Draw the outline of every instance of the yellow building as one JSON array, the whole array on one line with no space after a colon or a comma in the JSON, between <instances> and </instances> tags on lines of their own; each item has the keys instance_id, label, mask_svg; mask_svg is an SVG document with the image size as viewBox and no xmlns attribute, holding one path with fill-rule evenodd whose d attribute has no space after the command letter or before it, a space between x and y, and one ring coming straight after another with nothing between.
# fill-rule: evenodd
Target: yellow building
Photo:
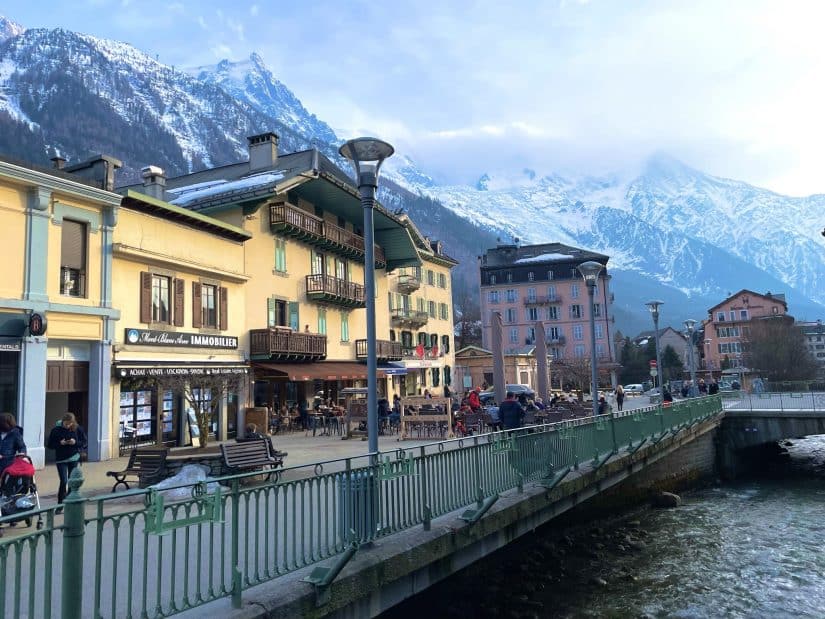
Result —
<instances>
[{"instance_id":1,"label":"yellow building","mask_svg":"<svg viewBox=\"0 0 825 619\"><path fill-rule=\"evenodd\" d=\"M187 445L198 432L191 401L183 396L184 392L202 402L218 399L209 432L222 441L235 436L238 407L246 405L248 364L246 357L246 301L245 244L252 236L243 230L219 220L175 206L146 194L128 190L124 195L113 243L113 295L122 314L113 342L112 421L122 451L138 444ZM142 171L148 187L156 186L162 170L150 166ZM236 384L225 393L221 381L232 376ZM202 384L209 376L217 377L209 386Z\"/></svg>"},{"instance_id":2,"label":"yellow building","mask_svg":"<svg viewBox=\"0 0 825 619\"><path fill-rule=\"evenodd\" d=\"M88 457L95 460L108 458L111 433L108 390L111 342L118 313L112 306L111 236L116 223L120 196L112 192L114 171L121 162L103 156L64 169L41 169L0 159L0 241L7 259L0 282L0 408L16 415L30 454L37 468L46 462L45 440L57 420L68 411L74 412L89 435Z\"/></svg>"},{"instance_id":3,"label":"yellow building","mask_svg":"<svg viewBox=\"0 0 825 619\"><path fill-rule=\"evenodd\" d=\"M366 379L366 367L362 361L366 328L364 289L364 238L362 232L363 211L358 194L347 175L316 150L279 155L277 135L269 133L249 138L249 161L166 180L159 174L134 190L151 193L191 212L208 215L246 232L252 237L243 244L244 262L243 271L249 279L245 287L246 325L254 384L252 403L279 409L283 404L312 403L316 396L337 400L339 389ZM376 312L381 378L400 369L387 364L401 358L400 345L390 343L390 317L387 274L401 267L421 265L419 250L412 239L406 223L379 205L375 209L376 268ZM378 381L384 396L388 395L386 380Z\"/></svg>"},{"instance_id":4,"label":"yellow building","mask_svg":"<svg viewBox=\"0 0 825 619\"><path fill-rule=\"evenodd\" d=\"M451 269L458 263L443 252L442 243L425 238L408 217L402 216L416 245L417 252L422 262L421 266L402 268L389 276L390 339L401 344L403 365L407 374L393 377L393 391L401 395L421 395L426 390L435 395L443 395L445 386L452 388L454 361L454 329L451 276Z\"/></svg>"}]
</instances>

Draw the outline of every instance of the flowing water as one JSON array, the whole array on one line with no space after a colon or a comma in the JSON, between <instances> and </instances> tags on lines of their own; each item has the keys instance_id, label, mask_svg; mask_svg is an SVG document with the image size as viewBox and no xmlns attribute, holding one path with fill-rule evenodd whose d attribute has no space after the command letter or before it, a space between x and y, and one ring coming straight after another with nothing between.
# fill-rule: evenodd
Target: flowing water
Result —
<instances>
[{"instance_id":1,"label":"flowing water","mask_svg":"<svg viewBox=\"0 0 825 619\"><path fill-rule=\"evenodd\" d=\"M682 507L670 510L638 510L614 519L564 531L551 524L397 607L386 615L395 619L410 617L664 617L693 618L718 617L776 618L789 617L825 618L825 436L796 440L787 448L791 457L774 459L750 479L684 494Z\"/></svg>"}]
</instances>

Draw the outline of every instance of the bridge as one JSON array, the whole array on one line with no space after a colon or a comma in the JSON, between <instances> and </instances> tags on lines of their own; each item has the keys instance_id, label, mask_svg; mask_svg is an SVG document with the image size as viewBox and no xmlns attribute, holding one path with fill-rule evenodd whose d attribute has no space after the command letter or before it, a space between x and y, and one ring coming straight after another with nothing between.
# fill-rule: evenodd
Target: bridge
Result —
<instances>
[{"instance_id":1,"label":"bridge","mask_svg":"<svg viewBox=\"0 0 825 619\"><path fill-rule=\"evenodd\" d=\"M0 539L0 617L159 617L374 616L580 504L613 506L623 500L636 501L662 489L677 488L716 471L719 446L729 458L741 446L809 433L825 433L823 394L763 394L759 397L738 394L684 400L667 407L653 406L632 411L444 441L418 447L286 469L265 480L255 473L220 478L219 483L179 487L177 497L145 489L87 499L82 494L82 479L74 478L63 518L51 506L31 513L43 516L45 527Z\"/></svg>"}]
</instances>

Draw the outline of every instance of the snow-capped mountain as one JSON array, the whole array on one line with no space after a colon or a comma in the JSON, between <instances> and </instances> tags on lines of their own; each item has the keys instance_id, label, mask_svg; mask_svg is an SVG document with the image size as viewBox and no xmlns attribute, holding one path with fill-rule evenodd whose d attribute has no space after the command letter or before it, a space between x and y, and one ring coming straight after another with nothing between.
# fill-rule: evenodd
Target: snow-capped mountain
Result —
<instances>
[{"instance_id":1,"label":"snow-capped mountain","mask_svg":"<svg viewBox=\"0 0 825 619\"><path fill-rule=\"evenodd\" d=\"M742 183L708 176L659 153L651 158L645 168L630 175L567 177L537 174L534 170L484 174L474 186L439 187L417 164L399 152L385 165L380 198L388 208L406 210L424 233L443 240L449 253L463 262L454 275L457 296L478 289L476 256L495 243L495 237L520 237L523 242L563 242L610 254L618 326L626 332L645 327L641 304L651 296L663 297L673 311L673 320L703 317L706 309L730 292L743 288L787 293L792 313L799 317L818 318L825 312L825 248L816 234L821 227L825 195L801 199L782 196ZM246 136L272 129L281 136L281 148L286 152L315 147L350 171L336 151L342 140L325 122L313 115L255 54L243 62L222 62L184 72L169 67L129 45L62 30L28 29L0 16L0 153L43 164L56 152L73 161L101 151L124 160L120 183L134 182L141 166L157 164L173 175L241 160L246 156Z\"/></svg>"}]
</instances>

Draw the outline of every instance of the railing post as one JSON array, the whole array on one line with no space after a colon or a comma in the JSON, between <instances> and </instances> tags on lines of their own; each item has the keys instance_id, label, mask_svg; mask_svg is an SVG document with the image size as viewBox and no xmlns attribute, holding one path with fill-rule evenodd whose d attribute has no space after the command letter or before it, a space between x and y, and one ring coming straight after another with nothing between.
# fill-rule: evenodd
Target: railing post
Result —
<instances>
[{"instance_id":1,"label":"railing post","mask_svg":"<svg viewBox=\"0 0 825 619\"><path fill-rule=\"evenodd\" d=\"M618 454L618 448L616 436L615 421L615 413L611 412L610 415L610 422L612 442L613 451L613 455Z\"/></svg>"},{"instance_id":2,"label":"railing post","mask_svg":"<svg viewBox=\"0 0 825 619\"><path fill-rule=\"evenodd\" d=\"M64 513L61 585L61 619L80 619L83 615L82 609L83 589L82 575L85 528L85 509L86 499L79 493L84 480L81 468L77 466L73 471L68 481L69 492L63 503Z\"/></svg>"},{"instance_id":3,"label":"railing post","mask_svg":"<svg viewBox=\"0 0 825 619\"><path fill-rule=\"evenodd\" d=\"M421 445L419 459L421 486L421 501L423 526L425 531L429 531L431 528L431 507L428 503L428 489L427 462L425 456L425 447Z\"/></svg>"},{"instance_id":4,"label":"railing post","mask_svg":"<svg viewBox=\"0 0 825 619\"><path fill-rule=\"evenodd\" d=\"M237 477L232 480L231 487L232 504L231 543L232 594L231 599L233 608L238 609L242 608L242 575L239 564L239 543L240 529L239 506L239 480Z\"/></svg>"}]
</instances>

